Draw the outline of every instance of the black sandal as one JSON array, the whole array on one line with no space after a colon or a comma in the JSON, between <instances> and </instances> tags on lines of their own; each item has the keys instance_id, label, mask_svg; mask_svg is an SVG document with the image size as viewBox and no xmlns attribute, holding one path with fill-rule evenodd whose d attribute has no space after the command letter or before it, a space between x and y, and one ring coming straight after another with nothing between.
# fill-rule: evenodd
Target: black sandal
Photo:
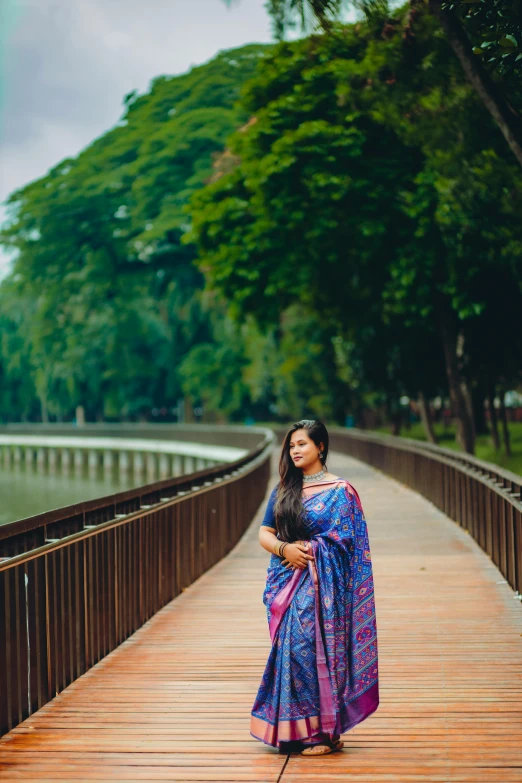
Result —
<instances>
[{"instance_id":1,"label":"black sandal","mask_svg":"<svg viewBox=\"0 0 522 783\"><path fill-rule=\"evenodd\" d=\"M325 740L309 745L301 751L301 755L306 756L320 756L329 754L341 750L344 746L344 742L339 738L336 740ZM317 747L322 747L320 751L313 751Z\"/></svg>"}]
</instances>

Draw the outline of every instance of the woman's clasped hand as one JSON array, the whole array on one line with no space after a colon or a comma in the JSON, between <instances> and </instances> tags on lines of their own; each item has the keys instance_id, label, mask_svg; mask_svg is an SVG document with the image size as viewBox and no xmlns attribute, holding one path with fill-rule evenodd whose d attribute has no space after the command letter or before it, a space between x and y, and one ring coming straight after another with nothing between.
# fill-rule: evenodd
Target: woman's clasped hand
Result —
<instances>
[{"instance_id":1,"label":"woman's clasped hand","mask_svg":"<svg viewBox=\"0 0 522 783\"><path fill-rule=\"evenodd\" d=\"M313 554L310 554L311 550L310 542L301 540L297 541L286 545L284 551L284 558L281 563L288 568L293 569L303 569L307 567L309 560L314 560Z\"/></svg>"}]
</instances>

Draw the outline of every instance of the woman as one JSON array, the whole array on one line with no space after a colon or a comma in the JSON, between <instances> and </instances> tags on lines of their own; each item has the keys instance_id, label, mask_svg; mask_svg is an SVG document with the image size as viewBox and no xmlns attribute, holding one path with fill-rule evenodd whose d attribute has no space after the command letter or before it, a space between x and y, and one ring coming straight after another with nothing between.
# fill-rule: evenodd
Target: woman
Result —
<instances>
[{"instance_id":1,"label":"woman","mask_svg":"<svg viewBox=\"0 0 522 783\"><path fill-rule=\"evenodd\" d=\"M267 611L272 647L252 711L250 732L254 737L285 752L294 749L297 743L303 755L324 755L343 748L340 736L373 713L379 705L377 640L373 577L367 528L358 493L347 481L326 471L329 435L323 423L317 420L302 420L292 425L283 442L279 467L280 481L271 493L259 534L260 546L272 553L263 598Z\"/></svg>"}]
</instances>

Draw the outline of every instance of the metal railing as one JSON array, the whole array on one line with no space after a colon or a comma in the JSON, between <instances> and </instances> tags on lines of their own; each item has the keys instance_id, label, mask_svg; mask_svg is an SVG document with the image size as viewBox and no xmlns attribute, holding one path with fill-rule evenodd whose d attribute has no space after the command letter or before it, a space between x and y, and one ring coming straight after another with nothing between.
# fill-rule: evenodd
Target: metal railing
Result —
<instances>
[{"instance_id":1,"label":"metal railing","mask_svg":"<svg viewBox=\"0 0 522 783\"><path fill-rule=\"evenodd\" d=\"M0 527L0 734L10 730L64 689L142 626L149 618L231 550L249 524L265 494L269 476L274 437L270 430L258 430L257 446L252 447L253 428L248 428L250 450L247 456L227 464L35 516Z\"/></svg>"},{"instance_id":2,"label":"metal railing","mask_svg":"<svg viewBox=\"0 0 522 783\"><path fill-rule=\"evenodd\" d=\"M329 432L331 448L354 457L377 468L420 493L469 533L489 556L518 596L522 598L522 477L468 454L410 439L353 429L331 428Z\"/></svg>"}]
</instances>

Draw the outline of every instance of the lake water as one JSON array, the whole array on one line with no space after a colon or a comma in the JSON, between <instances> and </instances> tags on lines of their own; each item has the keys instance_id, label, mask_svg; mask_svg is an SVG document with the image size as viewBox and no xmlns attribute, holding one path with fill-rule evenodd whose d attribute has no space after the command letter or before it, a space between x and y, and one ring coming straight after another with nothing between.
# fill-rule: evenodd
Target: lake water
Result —
<instances>
[{"instance_id":1,"label":"lake water","mask_svg":"<svg viewBox=\"0 0 522 783\"><path fill-rule=\"evenodd\" d=\"M0 525L74 503L112 494L118 491L147 483L146 477L135 482L131 475L120 476L116 473L105 473L102 469L90 474L87 470L80 472L71 471L67 475L59 471L53 472L38 471L24 466L0 467Z\"/></svg>"}]
</instances>

